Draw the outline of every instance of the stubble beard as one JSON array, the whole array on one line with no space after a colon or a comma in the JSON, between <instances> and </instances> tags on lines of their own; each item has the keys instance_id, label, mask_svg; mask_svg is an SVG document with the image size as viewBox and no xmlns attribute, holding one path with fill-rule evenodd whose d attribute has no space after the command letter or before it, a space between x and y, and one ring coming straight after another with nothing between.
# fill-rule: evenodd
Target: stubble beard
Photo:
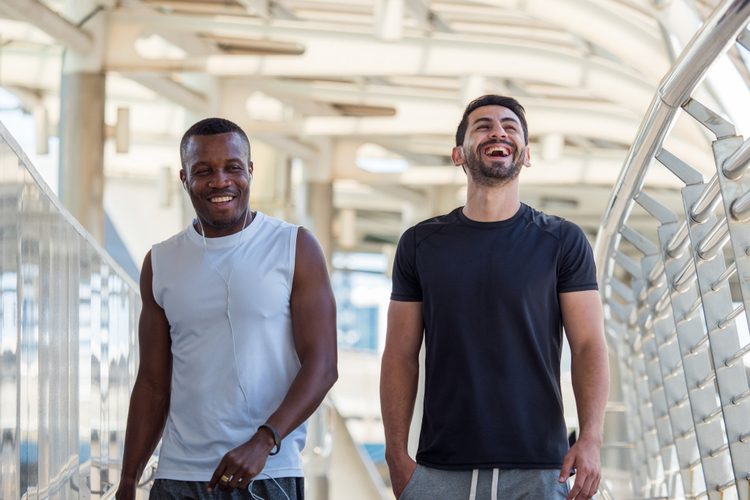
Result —
<instances>
[{"instance_id":1,"label":"stubble beard","mask_svg":"<svg viewBox=\"0 0 750 500\"><path fill-rule=\"evenodd\" d=\"M476 151L467 150L465 154L466 161L465 165L467 172L475 183L487 187L502 187L514 181L519 175L524 163L524 150L519 150L512 144L504 142L502 143L511 146L513 161L509 165L505 165L503 161L490 161L489 165L486 164ZM489 143L478 146L477 151L481 151ZM507 161L507 157L501 159Z\"/></svg>"},{"instance_id":2,"label":"stubble beard","mask_svg":"<svg viewBox=\"0 0 750 500\"><path fill-rule=\"evenodd\" d=\"M210 225L214 227L219 229L223 229L234 225L240 222L244 219L246 215L245 211L225 218L215 219L210 220Z\"/></svg>"}]
</instances>

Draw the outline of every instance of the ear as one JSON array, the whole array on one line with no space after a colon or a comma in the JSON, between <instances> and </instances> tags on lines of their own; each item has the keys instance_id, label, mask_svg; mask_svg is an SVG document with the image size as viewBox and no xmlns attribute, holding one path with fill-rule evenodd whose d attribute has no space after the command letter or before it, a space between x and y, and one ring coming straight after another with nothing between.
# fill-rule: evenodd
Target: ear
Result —
<instances>
[{"instance_id":1,"label":"ear","mask_svg":"<svg viewBox=\"0 0 750 500\"><path fill-rule=\"evenodd\" d=\"M463 151L461 146L457 146L452 149L451 157L455 166L463 166L466 162Z\"/></svg>"},{"instance_id":2,"label":"ear","mask_svg":"<svg viewBox=\"0 0 750 500\"><path fill-rule=\"evenodd\" d=\"M530 148L527 146L525 149L525 151L524 166L528 168L531 167L530 152Z\"/></svg>"},{"instance_id":3,"label":"ear","mask_svg":"<svg viewBox=\"0 0 750 500\"><path fill-rule=\"evenodd\" d=\"M249 174L252 178L253 172L253 162L251 161L248 162L248 168Z\"/></svg>"},{"instance_id":4,"label":"ear","mask_svg":"<svg viewBox=\"0 0 750 500\"><path fill-rule=\"evenodd\" d=\"M185 172L184 169L180 169L179 173L181 182L184 184L186 181L187 183L187 177Z\"/></svg>"}]
</instances>

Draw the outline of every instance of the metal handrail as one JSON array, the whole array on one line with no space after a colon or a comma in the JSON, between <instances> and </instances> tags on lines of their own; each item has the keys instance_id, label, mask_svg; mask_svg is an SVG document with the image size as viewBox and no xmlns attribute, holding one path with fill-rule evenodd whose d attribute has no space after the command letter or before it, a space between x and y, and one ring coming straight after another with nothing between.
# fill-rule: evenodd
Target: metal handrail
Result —
<instances>
[{"instance_id":1,"label":"metal handrail","mask_svg":"<svg viewBox=\"0 0 750 500\"><path fill-rule=\"evenodd\" d=\"M689 239L687 225L687 221L683 220L675 233L667 243L665 250L670 257L677 258L682 254L689 244Z\"/></svg>"},{"instance_id":2,"label":"metal handrail","mask_svg":"<svg viewBox=\"0 0 750 500\"><path fill-rule=\"evenodd\" d=\"M716 61L738 40L746 47L750 34L745 28L750 18L750 0L725 0L710 16L660 84L627 157L601 221L594 250L605 313L605 326L620 373L627 414L633 489L637 496L655 498L667 491L670 498L702 498L737 488L750 469L747 420L750 415L750 393L741 360L750 352L750 346L737 337L737 327L750 302L750 224L741 224L750 219L750 182L744 174L750 164L750 143L736 136L736 126L691 97ZM717 136L712 151L717 172L706 185L702 175L666 152L664 144L682 110ZM642 192L644 181L658 154L661 162L684 183L682 208L673 212ZM635 203L640 203L660 224L656 241L650 233L636 232L628 222ZM641 259L626 254L622 241L631 243ZM750 498L738 489L735 493L743 500ZM682 493L673 496L679 489L676 480L681 478ZM742 303L732 303L740 290ZM736 276L731 293L728 280ZM716 213L723 201L724 213ZM731 242L725 254L722 249Z\"/></svg>"},{"instance_id":3,"label":"metal handrail","mask_svg":"<svg viewBox=\"0 0 750 500\"><path fill-rule=\"evenodd\" d=\"M705 189L694 205L691 208L690 214L692 219L698 223L704 223L709 219L710 215L714 213L721 200L720 193L720 189L718 179L718 175L714 175L707 185Z\"/></svg>"},{"instance_id":4,"label":"metal handrail","mask_svg":"<svg viewBox=\"0 0 750 500\"><path fill-rule=\"evenodd\" d=\"M742 145L731 157L726 160L722 168L723 169L723 173L727 178L734 179L739 179L747 169L750 162L750 140L746 140Z\"/></svg>"},{"instance_id":5,"label":"metal handrail","mask_svg":"<svg viewBox=\"0 0 750 500\"><path fill-rule=\"evenodd\" d=\"M702 260L710 260L714 258L723 247L730 239L726 218L721 218L698 245L697 254Z\"/></svg>"},{"instance_id":6,"label":"metal handrail","mask_svg":"<svg viewBox=\"0 0 750 500\"><path fill-rule=\"evenodd\" d=\"M686 102L704 78L713 64L729 47L744 29L750 16L750 2L743 0L733 0L726 2L717 8L691 41L663 80L645 116L635 140L629 152L602 219L594 249L600 281L607 275L610 264L606 262L613 251L617 235L634 203L633 197L640 191L648 171L654 160L655 154L661 150L665 139L675 122L681 105Z\"/></svg>"}]
</instances>

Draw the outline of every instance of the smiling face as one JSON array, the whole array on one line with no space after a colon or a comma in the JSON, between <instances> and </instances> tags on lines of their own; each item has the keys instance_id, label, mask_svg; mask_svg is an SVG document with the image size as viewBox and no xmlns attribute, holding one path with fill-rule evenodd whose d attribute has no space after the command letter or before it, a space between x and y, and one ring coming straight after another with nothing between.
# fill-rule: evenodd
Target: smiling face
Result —
<instances>
[{"instance_id":1,"label":"smiling face","mask_svg":"<svg viewBox=\"0 0 750 500\"><path fill-rule=\"evenodd\" d=\"M251 220L247 213L249 209L249 189L253 165L248 158L248 146L236 132L211 135L193 135L188 140L183 168L180 172L181 179L185 184L198 218L202 225L206 237L217 237L235 233L243 229L246 220Z\"/></svg>"},{"instance_id":2,"label":"smiling face","mask_svg":"<svg viewBox=\"0 0 750 500\"><path fill-rule=\"evenodd\" d=\"M468 127L465 134L463 144L454 148L452 156L455 164L464 166L468 175L474 183L488 187L501 187L516 180L523 165L530 166L530 157L521 123L517 115L511 110L501 106L489 105L480 107L471 112L468 117Z\"/></svg>"}]
</instances>

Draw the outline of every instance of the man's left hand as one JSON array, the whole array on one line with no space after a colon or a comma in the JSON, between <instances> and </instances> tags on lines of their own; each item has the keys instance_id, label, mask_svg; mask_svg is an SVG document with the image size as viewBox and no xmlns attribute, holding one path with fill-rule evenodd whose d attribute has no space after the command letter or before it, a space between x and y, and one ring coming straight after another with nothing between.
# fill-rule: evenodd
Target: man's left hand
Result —
<instances>
[{"instance_id":1,"label":"man's left hand","mask_svg":"<svg viewBox=\"0 0 750 500\"><path fill-rule=\"evenodd\" d=\"M249 441L229 452L224 456L215 471L206 489L211 493L217 485L220 491L234 492L236 488L245 489L250 483L263 469L270 452L276 445L271 437L270 442L266 432L258 432Z\"/></svg>"},{"instance_id":2,"label":"man's left hand","mask_svg":"<svg viewBox=\"0 0 750 500\"><path fill-rule=\"evenodd\" d=\"M564 459L560 475L559 482L565 482L570 476L571 470L575 469L576 471L574 484L566 500L587 500L597 493L601 477L600 450L600 446L594 442L581 438L571 447Z\"/></svg>"}]
</instances>

